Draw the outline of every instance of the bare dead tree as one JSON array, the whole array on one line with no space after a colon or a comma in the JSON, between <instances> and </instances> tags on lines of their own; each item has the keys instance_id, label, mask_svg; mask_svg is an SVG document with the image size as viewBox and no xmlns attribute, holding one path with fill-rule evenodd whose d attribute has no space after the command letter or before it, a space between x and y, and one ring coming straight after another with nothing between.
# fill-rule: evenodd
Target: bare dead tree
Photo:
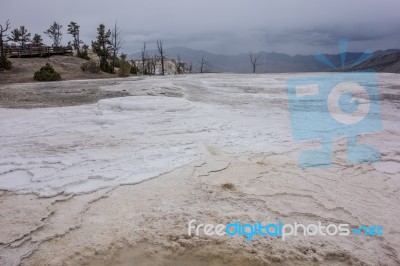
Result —
<instances>
[{"instance_id":1,"label":"bare dead tree","mask_svg":"<svg viewBox=\"0 0 400 266\"><path fill-rule=\"evenodd\" d=\"M193 65L191 61L189 64L188 70L190 74L191 72L192 74L193 69Z\"/></svg>"},{"instance_id":2,"label":"bare dead tree","mask_svg":"<svg viewBox=\"0 0 400 266\"><path fill-rule=\"evenodd\" d=\"M142 69L142 74L146 73L145 72L146 67L147 55L146 46L146 42L144 42L143 47L141 53Z\"/></svg>"},{"instance_id":3,"label":"bare dead tree","mask_svg":"<svg viewBox=\"0 0 400 266\"><path fill-rule=\"evenodd\" d=\"M155 55L150 59L150 63L151 69L150 71L152 75L155 75L156 73L157 59L158 61L157 55Z\"/></svg>"},{"instance_id":4,"label":"bare dead tree","mask_svg":"<svg viewBox=\"0 0 400 266\"><path fill-rule=\"evenodd\" d=\"M153 75L155 74L156 66L156 59L155 57L151 57L147 55L146 60L146 72L144 72L148 75Z\"/></svg>"},{"instance_id":5,"label":"bare dead tree","mask_svg":"<svg viewBox=\"0 0 400 266\"><path fill-rule=\"evenodd\" d=\"M178 53L178 55L175 62L175 74L181 74L181 66L180 68L181 61L181 57L179 55Z\"/></svg>"},{"instance_id":6,"label":"bare dead tree","mask_svg":"<svg viewBox=\"0 0 400 266\"><path fill-rule=\"evenodd\" d=\"M200 62L199 61L200 67L200 73L203 73L208 71L207 67L211 66L210 65L210 63L206 61L205 60L205 56L202 56L202 58Z\"/></svg>"},{"instance_id":7,"label":"bare dead tree","mask_svg":"<svg viewBox=\"0 0 400 266\"><path fill-rule=\"evenodd\" d=\"M6 33L10 28L10 23L8 19L3 27L3 25L0 25L0 52L1 50L0 57L0 67L4 67L4 66L6 62L6 58L4 50L4 42L7 42L2 39L5 37L6 37Z\"/></svg>"},{"instance_id":8,"label":"bare dead tree","mask_svg":"<svg viewBox=\"0 0 400 266\"><path fill-rule=\"evenodd\" d=\"M252 70L254 72L252 72L253 74L256 73L256 68L261 64L259 63L258 62L260 58L260 55L254 55L252 51L253 50L251 50L249 55L252 66Z\"/></svg>"},{"instance_id":9,"label":"bare dead tree","mask_svg":"<svg viewBox=\"0 0 400 266\"><path fill-rule=\"evenodd\" d=\"M165 75L164 63L165 55L163 48L163 46L161 40L159 40L157 41L157 45L160 61L161 59L161 74L164 75Z\"/></svg>"},{"instance_id":10,"label":"bare dead tree","mask_svg":"<svg viewBox=\"0 0 400 266\"><path fill-rule=\"evenodd\" d=\"M121 38L121 32L118 26L117 21L115 21L114 28L112 29L111 36L111 44L113 52L112 68L114 72L115 66L116 58L120 49L121 49L123 44L123 40Z\"/></svg>"},{"instance_id":11,"label":"bare dead tree","mask_svg":"<svg viewBox=\"0 0 400 266\"><path fill-rule=\"evenodd\" d=\"M177 56L177 61L176 59L175 64L176 74L183 74L185 73L185 69L186 65L181 59L179 53Z\"/></svg>"}]
</instances>

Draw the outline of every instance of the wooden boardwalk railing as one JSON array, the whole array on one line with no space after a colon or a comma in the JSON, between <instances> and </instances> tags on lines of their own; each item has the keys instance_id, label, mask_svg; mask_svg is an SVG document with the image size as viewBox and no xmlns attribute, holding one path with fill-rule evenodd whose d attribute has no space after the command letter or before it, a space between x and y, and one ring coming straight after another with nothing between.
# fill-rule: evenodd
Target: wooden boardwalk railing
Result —
<instances>
[{"instance_id":1,"label":"wooden boardwalk railing","mask_svg":"<svg viewBox=\"0 0 400 266\"><path fill-rule=\"evenodd\" d=\"M4 47L4 51L6 56L11 58L20 57L44 57L54 55L72 55L72 48L68 47L27 47L23 48L9 47Z\"/></svg>"}]
</instances>

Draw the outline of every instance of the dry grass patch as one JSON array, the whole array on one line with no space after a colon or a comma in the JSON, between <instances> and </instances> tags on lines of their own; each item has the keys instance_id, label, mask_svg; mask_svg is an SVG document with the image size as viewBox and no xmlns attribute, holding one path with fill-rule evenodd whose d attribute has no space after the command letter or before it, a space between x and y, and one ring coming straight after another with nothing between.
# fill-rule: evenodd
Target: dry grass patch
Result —
<instances>
[{"instance_id":1,"label":"dry grass patch","mask_svg":"<svg viewBox=\"0 0 400 266\"><path fill-rule=\"evenodd\" d=\"M232 191L236 191L236 188L234 184L230 183L225 183L221 185L223 189Z\"/></svg>"}]
</instances>

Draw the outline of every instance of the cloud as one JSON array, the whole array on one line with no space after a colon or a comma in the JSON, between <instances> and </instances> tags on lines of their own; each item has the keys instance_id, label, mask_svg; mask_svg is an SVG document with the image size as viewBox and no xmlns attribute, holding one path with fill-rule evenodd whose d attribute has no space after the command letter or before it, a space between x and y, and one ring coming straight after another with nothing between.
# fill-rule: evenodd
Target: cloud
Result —
<instances>
[{"instance_id":1,"label":"cloud","mask_svg":"<svg viewBox=\"0 0 400 266\"><path fill-rule=\"evenodd\" d=\"M348 38L351 42L350 48L356 50L397 48L400 41L399 33L400 17L398 13L400 2L396 0L377 1L373 0L338 0L334 1L322 0L283 0L279 1L249 0L234 1L228 0L169 0L135 1L123 0L108 1L46 0L15 0L13 1L2 1L0 9L0 19L10 18L13 28L25 24L31 32L42 34L54 20L64 24L64 43L71 38L66 33L66 25L71 21L77 21L81 26L82 39L88 43L95 38L97 25L103 23L110 28L117 19L125 41L124 51L130 53L140 50L144 41L151 43L161 38L166 46L184 46L224 54L247 52L251 49L255 51L273 51L294 54L312 54L320 50L324 52L337 52L337 39Z\"/></svg>"}]
</instances>

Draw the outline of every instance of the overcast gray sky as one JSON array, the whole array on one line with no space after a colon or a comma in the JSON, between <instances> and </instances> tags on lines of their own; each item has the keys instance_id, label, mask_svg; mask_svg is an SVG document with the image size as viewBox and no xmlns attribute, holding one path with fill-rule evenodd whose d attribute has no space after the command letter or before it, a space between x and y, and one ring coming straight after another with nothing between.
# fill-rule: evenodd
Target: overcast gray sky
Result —
<instances>
[{"instance_id":1,"label":"overcast gray sky","mask_svg":"<svg viewBox=\"0 0 400 266\"><path fill-rule=\"evenodd\" d=\"M228 54L247 53L250 49L254 51L283 52L291 54L314 54L319 51L326 53L338 53L337 40L343 38L349 38L349 50L353 51L400 48L400 0L241 0L115 0L111 1L91 0L0 0L0 24L9 18L14 28L24 24L31 33L42 34L54 20L64 25L63 43L70 40L71 36L66 34L67 23L74 21L81 25L81 35L83 40L88 43L95 38L97 25L104 23L109 29L117 18L125 43L123 50L128 53L140 51L143 41L152 42L160 38L166 47L181 46L196 49L200 49L220 54ZM51 42L45 38L46 42Z\"/></svg>"}]
</instances>

